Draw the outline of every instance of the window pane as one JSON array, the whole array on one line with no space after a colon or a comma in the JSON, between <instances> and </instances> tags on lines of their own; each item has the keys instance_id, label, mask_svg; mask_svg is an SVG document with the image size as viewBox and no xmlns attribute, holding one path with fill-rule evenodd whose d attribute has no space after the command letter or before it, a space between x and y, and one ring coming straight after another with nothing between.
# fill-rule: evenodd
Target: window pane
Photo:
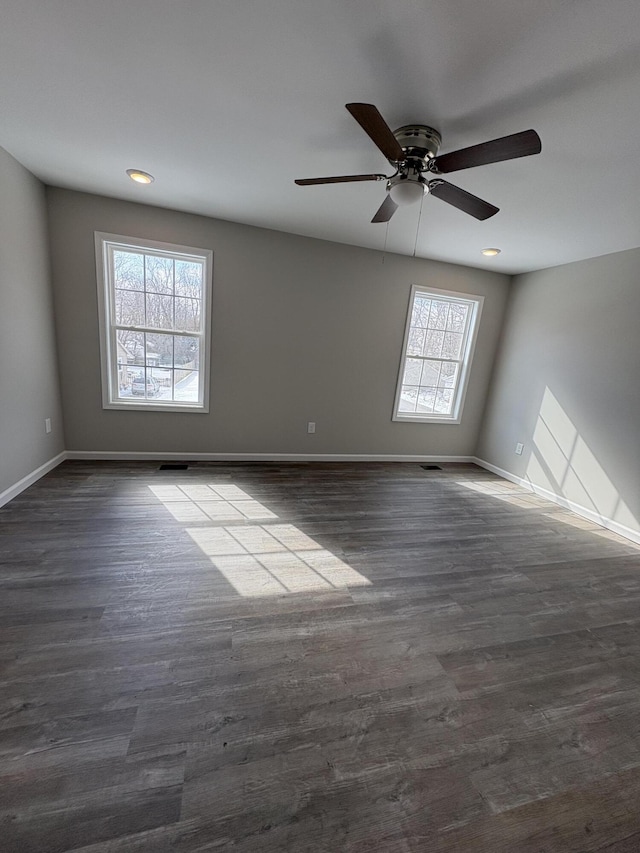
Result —
<instances>
[{"instance_id":1,"label":"window pane","mask_svg":"<svg viewBox=\"0 0 640 853\"><path fill-rule=\"evenodd\" d=\"M130 396L145 398L145 371L144 367L139 367L131 371L131 375Z\"/></svg>"},{"instance_id":2,"label":"window pane","mask_svg":"<svg viewBox=\"0 0 640 853\"><path fill-rule=\"evenodd\" d=\"M451 303L447 323L447 329L451 331L460 332L464 331L469 306L461 303Z\"/></svg>"},{"instance_id":3,"label":"window pane","mask_svg":"<svg viewBox=\"0 0 640 853\"><path fill-rule=\"evenodd\" d=\"M136 366L144 366L144 334L139 332L133 332L126 330L117 330L117 340L118 358L122 357L126 357L128 365Z\"/></svg>"},{"instance_id":4,"label":"window pane","mask_svg":"<svg viewBox=\"0 0 640 853\"><path fill-rule=\"evenodd\" d=\"M439 388L436 392L435 401L435 412L442 414L451 414L453 395L453 390Z\"/></svg>"},{"instance_id":5,"label":"window pane","mask_svg":"<svg viewBox=\"0 0 640 853\"><path fill-rule=\"evenodd\" d=\"M127 354L127 380L125 385L120 388L120 397L145 397L144 343L144 334L140 332L130 332L120 329L117 334L118 342L118 360L120 358L123 348Z\"/></svg>"},{"instance_id":6,"label":"window pane","mask_svg":"<svg viewBox=\"0 0 640 853\"><path fill-rule=\"evenodd\" d=\"M153 375L153 369L147 369L143 368L133 377L132 388L132 396L137 397L141 397L145 399L158 400L162 395L160 383Z\"/></svg>"},{"instance_id":7,"label":"window pane","mask_svg":"<svg viewBox=\"0 0 640 853\"><path fill-rule=\"evenodd\" d=\"M156 328L170 329L174 328L173 312L174 302L173 298L168 296L163 296L151 293L147 293L145 297L146 309L146 320L145 325L149 327Z\"/></svg>"},{"instance_id":8,"label":"window pane","mask_svg":"<svg viewBox=\"0 0 640 853\"><path fill-rule=\"evenodd\" d=\"M407 350L407 355L423 355L425 336L426 333L424 329L416 328L410 328L409 335L409 340Z\"/></svg>"},{"instance_id":9,"label":"window pane","mask_svg":"<svg viewBox=\"0 0 640 853\"><path fill-rule=\"evenodd\" d=\"M417 408L417 412L426 413L432 413L434 410L434 404L436 393L436 389L432 388L420 388L418 393Z\"/></svg>"},{"instance_id":10,"label":"window pane","mask_svg":"<svg viewBox=\"0 0 640 853\"><path fill-rule=\"evenodd\" d=\"M145 259L146 281L146 288L147 292L167 294L173 294L173 259L169 258L147 255Z\"/></svg>"},{"instance_id":11,"label":"window pane","mask_svg":"<svg viewBox=\"0 0 640 853\"><path fill-rule=\"evenodd\" d=\"M428 324L429 328L443 330L446 328L448 311L448 302L432 300Z\"/></svg>"},{"instance_id":12,"label":"window pane","mask_svg":"<svg viewBox=\"0 0 640 853\"><path fill-rule=\"evenodd\" d=\"M159 400L170 400L172 397L172 372L170 368L152 366L154 367L147 367L147 397L152 397Z\"/></svg>"},{"instance_id":13,"label":"window pane","mask_svg":"<svg viewBox=\"0 0 640 853\"><path fill-rule=\"evenodd\" d=\"M441 355L444 336L444 332L429 329L426 334L425 349L425 355L435 357L440 357Z\"/></svg>"},{"instance_id":14,"label":"window pane","mask_svg":"<svg viewBox=\"0 0 640 853\"><path fill-rule=\"evenodd\" d=\"M417 386L402 385L401 394L398 410L401 412L415 412L416 408L417 396L418 390Z\"/></svg>"},{"instance_id":15,"label":"window pane","mask_svg":"<svg viewBox=\"0 0 640 853\"><path fill-rule=\"evenodd\" d=\"M421 386L437 386L440 373L440 368L441 362L426 360L423 362L422 373L420 383Z\"/></svg>"},{"instance_id":16,"label":"window pane","mask_svg":"<svg viewBox=\"0 0 640 853\"><path fill-rule=\"evenodd\" d=\"M119 329L116 334L117 364L117 394L118 398L131 396L131 385L134 375L141 369L136 366L135 359L136 351L140 356L142 362L143 344L143 334Z\"/></svg>"},{"instance_id":17,"label":"window pane","mask_svg":"<svg viewBox=\"0 0 640 853\"><path fill-rule=\"evenodd\" d=\"M403 384L408 385L419 385L422 368L422 359L407 358L405 364L405 369L403 381Z\"/></svg>"},{"instance_id":18,"label":"window pane","mask_svg":"<svg viewBox=\"0 0 640 853\"><path fill-rule=\"evenodd\" d=\"M458 371L458 365L454 363L444 362L441 367L439 386L450 388L454 388L457 379Z\"/></svg>"},{"instance_id":19,"label":"window pane","mask_svg":"<svg viewBox=\"0 0 640 853\"><path fill-rule=\"evenodd\" d=\"M442 349L442 357L456 359L460 358L462 339L462 334L454 332L445 332Z\"/></svg>"},{"instance_id":20,"label":"window pane","mask_svg":"<svg viewBox=\"0 0 640 853\"><path fill-rule=\"evenodd\" d=\"M200 327L200 307L201 303L199 299L185 298L179 297L175 299L175 328L184 331L199 331Z\"/></svg>"},{"instance_id":21,"label":"window pane","mask_svg":"<svg viewBox=\"0 0 640 853\"><path fill-rule=\"evenodd\" d=\"M147 367L160 367L169 368L173 366L173 346L174 338L172 335L158 334L146 334L146 348L145 359Z\"/></svg>"},{"instance_id":22,"label":"window pane","mask_svg":"<svg viewBox=\"0 0 640 853\"><path fill-rule=\"evenodd\" d=\"M176 369L174 372L174 387L173 391L175 400L186 402L197 402L199 394L199 372L195 370L188 370Z\"/></svg>"},{"instance_id":23,"label":"window pane","mask_svg":"<svg viewBox=\"0 0 640 853\"><path fill-rule=\"evenodd\" d=\"M113 264L114 286L118 288L135 290L144 291L144 256L140 253L118 250L114 250L113 255Z\"/></svg>"},{"instance_id":24,"label":"window pane","mask_svg":"<svg viewBox=\"0 0 640 853\"><path fill-rule=\"evenodd\" d=\"M431 300L416 296L414 302L411 321L410 325L423 328L427 327L431 302Z\"/></svg>"},{"instance_id":25,"label":"window pane","mask_svg":"<svg viewBox=\"0 0 640 853\"><path fill-rule=\"evenodd\" d=\"M119 289L115 291L115 305L116 323L119 325L144 326L145 321L144 293L136 291Z\"/></svg>"},{"instance_id":26,"label":"window pane","mask_svg":"<svg viewBox=\"0 0 640 853\"><path fill-rule=\"evenodd\" d=\"M201 298L202 294L203 269L203 265L197 262L179 261L175 261L175 291L176 295L194 298Z\"/></svg>"},{"instance_id":27,"label":"window pane","mask_svg":"<svg viewBox=\"0 0 640 853\"><path fill-rule=\"evenodd\" d=\"M174 341L174 366L189 370L199 370L199 339L183 336L175 336Z\"/></svg>"}]
</instances>

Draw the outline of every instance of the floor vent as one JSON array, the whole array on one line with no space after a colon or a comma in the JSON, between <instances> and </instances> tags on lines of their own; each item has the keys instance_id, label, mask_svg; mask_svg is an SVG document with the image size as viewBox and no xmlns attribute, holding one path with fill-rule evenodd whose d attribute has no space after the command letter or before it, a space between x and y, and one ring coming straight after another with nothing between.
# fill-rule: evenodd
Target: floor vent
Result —
<instances>
[{"instance_id":1,"label":"floor vent","mask_svg":"<svg viewBox=\"0 0 640 853\"><path fill-rule=\"evenodd\" d=\"M425 465L421 465L420 467L425 470L442 470L442 468L438 465L432 464L429 464Z\"/></svg>"},{"instance_id":2,"label":"floor vent","mask_svg":"<svg viewBox=\"0 0 640 853\"><path fill-rule=\"evenodd\" d=\"M164 471L179 471L187 470L189 466L187 463L167 463L160 465L159 470Z\"/></svg>"}]
</instances>

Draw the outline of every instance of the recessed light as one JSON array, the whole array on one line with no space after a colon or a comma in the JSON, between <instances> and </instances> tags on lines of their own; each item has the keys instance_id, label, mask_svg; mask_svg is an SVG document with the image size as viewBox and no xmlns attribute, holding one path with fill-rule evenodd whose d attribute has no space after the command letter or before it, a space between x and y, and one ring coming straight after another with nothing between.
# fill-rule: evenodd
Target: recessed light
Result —
<instances>
[{"instance_id":1,"label":"recessed light","mask_svg":"<svg viewBox=\"0 0 640 853\"><path fill-rule=\"evenodd\" d=\"M145 184L149 184L154 181L154 177L150 174L138 169L129 169L125 171L129 177L134 181L138 183Z\"/></svg>"},{"instance_id":2,"label":"recessed light","mask_svg":"<svg viewBox=\"0 0 640 853\"><path fill-rule=\"evenodd\" d=\"M483 255L489 257L495 256L501 253L501 250L498 248L486 248L481 251L482 256Z\"/></svg>"}]
</instances>

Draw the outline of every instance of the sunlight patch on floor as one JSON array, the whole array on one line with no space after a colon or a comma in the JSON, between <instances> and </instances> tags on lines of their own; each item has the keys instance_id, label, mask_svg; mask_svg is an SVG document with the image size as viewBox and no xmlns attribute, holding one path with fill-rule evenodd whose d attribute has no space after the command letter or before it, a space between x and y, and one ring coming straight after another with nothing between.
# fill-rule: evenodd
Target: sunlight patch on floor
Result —
<instances>
[{"instance_id":1,"label":"sunlight patch on floor","mask_svg":"<svg viewBox=\"0 0 640 853\"><path fill-rule=\"evenodd\" d=\"M278 516L233 484L151 485L150 490L177 521L196 526L185 528L187 533L236 591L243 596L267 596L320 591L370 585L370 581L293 525L276 523Z\"/></svg>"},{"instance_id":2,"label":"sunlight patch on floor","mask_svg":"<svg viewBox=\"0 0 640 853\"><path fill-rule=\"evenodd\" d=\"M596 535L614 542L640 551L640 545L631 540L603 527L595 522L566 510L559 509L544 514L549 517L579 529L587 530Z\"/></svg>"},{"instance_id":3,"label":"sunlight patch on floor","mask_svg":"<svg viewBox=\"0 0 640 853\"><path fill-rule=\"evenodd\" d=\"M256 501L236 486L224 484L218 485L153 485L149 487L153 494L161 501L176 520L187 523L212 521L225 522L260 521L278 518L275 514Z\"/></svg>"},{"instance_id":4,"label":"sunlight patch on floor","mask_svg":"<svg viewBox=\"0 0 640 853\"><path fill-rule=\"evenodd\" d=\"M639 550L640 546L631 540L603 527L599 524L562 507L557 504L518 485L507 481L503 482L491 480L460 480L455 483L468 489L523 509L548 510L542 514L553 521L559 521L578 529L586 530L594 534L620 544Z\"/></svg>"},{"instance_id":5,"label":"sunlight patch on floor","mask_svg":"<svg viewBox=\"0 0 640 853\"><path fill-rule=\"evenodd\" d=\"M508 481L478 480L480 481L462 480L455 483L471 490L522 508L531 509L547 505L551 506L550 502L517 485Z\"/></svg>"}]
</instances>

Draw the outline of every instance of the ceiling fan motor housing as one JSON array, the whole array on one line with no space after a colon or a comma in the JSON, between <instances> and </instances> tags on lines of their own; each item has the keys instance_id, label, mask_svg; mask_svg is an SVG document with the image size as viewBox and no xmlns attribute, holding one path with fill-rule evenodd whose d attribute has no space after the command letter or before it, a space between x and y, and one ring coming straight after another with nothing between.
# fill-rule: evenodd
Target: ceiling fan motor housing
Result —
<instances>
[{"instance_id":1,"label":"ceiling fan motor housing","mask_svg":"<svg viewBox=\"0 0 640 853\"><path fill-rule=\"evenodd\" d=\"M441 142L441 137L439 132L433 128L425 125L405 125L394 131L394 136L405 153L407 162L418 161L421 165L421 170L426 171L428 167L428 161L437 155Z\"/></svg>"},{"instance_id":2,"label":"ceiling fan motor housing","mask_svg":"<svg viewBox=\"0 0 640 853\"><path fill-rule=\"evenodd\" d=\"M388 181L387 190L395 203L401 205L410 204L420 199L428 187L423 175L428 169L429 160L435 157L441 143L440 134L433 128L423 125L406 125L395 131L394 135L405 155L405 159L398 167L398 173Z\"/></svg>"}]
</instances>

